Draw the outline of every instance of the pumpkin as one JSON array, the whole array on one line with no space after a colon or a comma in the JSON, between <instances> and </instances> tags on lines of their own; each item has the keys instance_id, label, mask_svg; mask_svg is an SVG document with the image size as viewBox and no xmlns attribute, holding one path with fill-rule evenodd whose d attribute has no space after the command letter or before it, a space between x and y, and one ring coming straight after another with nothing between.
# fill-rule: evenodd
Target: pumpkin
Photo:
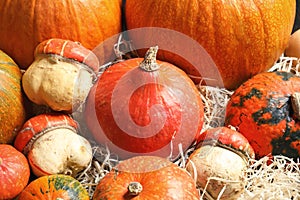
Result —
<instances>
[{"instance_id":1,"label":"pumpkin","mask_svg":"<svg viewBox=\"0 0 300 200\"><path fill-rule=\"evenodd\" d=\"M25 120L26 115L25 113L25 109L23 101L23 95L21 87L21 80L22 74L19 67L16 64L7 54L0 50L0 86L1 84L0 99L1 102L0 107L0 116L1 120L0 125L0 143L12 143L18 131L22 126Z\"/></svg>"},{"instance_id":2,"label":"pumpkin","mask_svg":"<svg viewBox=\"0 0 300 200\"><path fill-rule=\"evenodd\" d=\"M43 176L38 178L34 180L22 191L18 197L18 200L57 200L61 199L66 200L89 200L89 196L87 191L79 181L72 177L67 175L58 174L54 175Z\"/></svg>"},{"instance_id":3,"label":"pumpkin","mask_svg":"<svg viewBox=\"0 0 300 200\"><path fill-rule=\"evenodd\" d=\"M293 65L296 66L300 61L300 1L298 0L296 0L296 14L293 27L292 33L287 47L285 50L284 55L288 57L294 57L298 59L293 61Z\"/></svg>"},{"instance_id":4,"label":"pumpkin","mask_svg":"<svg viewBox=\"0 0 300 200\"><path fill-rule=\"evenodd\" d=\"M23 152L27 157L33 173L37 176L56 174L65 174L75 176L80 171L87 167L92 159L92 149L90 143L85 138L78 134L79 130L77 122L67 115L58 113L50 113L46 114L41 114L33 117L26 121L26 122L22 128L18 133L14 142L14 145L18 150Z\"/></svg>"},{"instance_id":5,"label":"pumpkin","mask_svg":"<svg viewBox=\"0 0 300 200\"><path fill-rule=\"evenodd\" d=\"M300 1L298 0L296 0L296 14L293 27L292 33L293 33L299 29L300 29L300 8L299 4L300 6Z\"/></svg>"},{"instance_id":6,"label":"pumpkin","mask_svg":"<svg viewBox=\"0 0 300 200\"><path fill-rule=\"evenodd\" d=\"M172 63L181 68L188 74L193 77L195 82L199 83L202 77L204 81L213 77L202 76L202 73L210 75L215 73L214 65L199 66L198 63L192 64L174 50L181 49L181 53L188 50L190 57L199 57L199 60L206 59L194 51L196 47L187 44L188 40L182 40L167 31L154 28L157 27L182 33L199 43L209 54L215 63L222 77L224 87L228 89L235 89L245 81L257 73L265 71L271 67L277 60L283 52L287 45L293 26L296 8L295 4L295 0L242 0L212 1L192 0L188 1L176 0L171 1L165 0L160 1L154 0L127 0L125 7L125 16L127 28L129 31L129 38L135 46L143 48L151 46L154 44L167 47L158 55L158 59ZM143 29L147 27L153 27L148 31L137 31L130 32L130 30ZM210 82L213 86L218 83Z\"/></svg>"},{"instance_id":7,"label":"pumpkin","mask_svg":"<svg viewBox=\"0 0 300 200\"><path fill-rule=\"evenodd\" d=\"M100 181L97 186L93 195L93 200L105 199L108 200L118 200L141 199L145 199L158 200L162 199L175 200L199 200L199 194L196 188L196 185L194 181L187 171L181 168L164 158L153 156L138 156L122 161L105 176Z\"/></svg>"},{"instance_id":8,"label":"pumpkin","mask_svg":"<svg viewBox=\"0 0 300 200\"><path fill-rule=\"evenodd\" d=\"M34 55L35 55L35 60L28 68L23 75L22 81L22 85L25 93L30 100L36 104L41 105L45 105L56 111L65 111L70 113L77 110L84 102L92 84L95 81L99 66L99 60L95 54L80 44L76 42L68 40L56 38L52 38L42 42L36 47Z\"/></svg>"},{"instance_id":9,"label":"pumpkin","mask_svg":"<svg viewBox=\"0 0 300 200\"><path fill-rule=\"evenodd\" d=\"M12 199L18 195L26 186L29 180L30 174L30 170L28 162L25 156L11 145L7 144L0 144L0 199Z\"/></svg>"},{"instance_id":10,"label":"pumpkin","mask_svg":"<svg viewBox=\"0 0 300 200\"><path fill-rule=\"evenodd\" d=\"M284 55L288 57L293 57L297 59L293 61L293 65L296 66L300 61L300 29L299 29L293 33L290 38L289 41L288 47L285 50Z\"/></svg>"},{"instance_id":11,"label":"pumpkin","mask_svg":"<svg viewBox=\"0 0 300 200\"><path fill-rule=\"evenodd\" d=\"M255 157L254 151L246 138L232 127L217 127L208 129L198 138L195 150L191 154L186 165L186 170L191 173L191 176L196 178L198 187L205 191L204 196L212 197L214 199L237 199L244 191L246 184L246 173L249 163L249 159L254 159Z\"/></svg>"},{"instance_id":12,"label":"pumpkin","mask_svg":"<svg viewBox=\"0 0 300 200\"><path fill-rule=\"evenodd\" d=\"M282 155L293 158L298 158L300 155L300 141L299 106L300 77L285 71L276 71L274 72L267 72L261 73L253 77L240 86L232 95L226 107L225 122L226 125L232 125L248 139L256 154L257 158L261 158L268 155Z\"/></svg>"},{"instance_id":13,"label":"pumpkin","mask_svg":"<svg viewBox=\"0 0 300 200\"><path fill-rule=\"evenodd\" d=\"M0 2L1 13L0 20L1 27L0 32L0 48L12 57L20 67L26 69L34 60L33 53L36 46L43 41L52 38L58 38L67 39L80 42L84 46L91 50L95 48L100 44L121 31L121 0L87 0L83 1L79 0L72 0L51 1L47 0L33 1L29 1L25 4L20 1L5 0ZM117 40L116 36L115 38L107 42L107 45L102 45L105 49L100 51L109 56L113 53L110 43L114 44Z\"/></svg>"},{"instance_id":14,"label":"pumpkin","mask_svg":"<svg viewBox=\"0 0 300 200\"><path fill-rule=\"evenodd\" d=\"M88 128L97 142L108 146L112 153L116 153L122 159L141 154L146 155L154 155L176 159L181 150L186 150L200 133L203 125L204 110L200 94L196 87L189 77L181 70L177 67L169 63L156 60L157 46L150 48L146 54L144 59L140 58L133 58L115 64L108 68L98 79L91 89L86 102L84 113L84 117Z\"/></svg>"}]
</instances>

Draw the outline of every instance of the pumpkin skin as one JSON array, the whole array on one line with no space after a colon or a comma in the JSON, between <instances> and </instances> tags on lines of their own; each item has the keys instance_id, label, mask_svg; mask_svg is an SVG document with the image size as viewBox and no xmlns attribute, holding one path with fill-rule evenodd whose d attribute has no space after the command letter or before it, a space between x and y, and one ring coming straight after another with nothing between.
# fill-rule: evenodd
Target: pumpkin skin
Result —
<instances>
[{"instance_id":1,"label":"pumpkin skin","mask_svg":"<svg viewBox=\"0 0 300 200\"><path fill-rule=\"evenodd\" d=\"M59 174L55 175L42 176L34 180L22 191L18 197L18 200L52 200L56 199L56 200L60 199L67 200L89 200L89 196L86 190L79 181L72 177L66 175Z\"/></svg>"},{"instance_id":2,"label":"pumpkin skin","mask_svg":"<svg viewBox=\"0 0 300 200\"><path fill-rule=\"evenodd\" d=\"M30 174L30 170L28 162L25 156L11 145L7 144L0 144L0 199L12 199L18 195L26 186L29 180Z\"/></svg>"},{"instance_id":3,"label":"pumpkin skin","mask_svg":"<svg viewBox=\"0 0 300 200\"><path fill-rule=\"evenodd\" d=\"M242 83L257 73L265 71L270 68L283 52L287 45L292 30L295 14L295 0L237 0L218 1L188 0L184 1L180 0L169 1L165 0L160 1L152 0L127 0L125 7L126 26L128 30L146 27L159 27L169 29L183 33L195 40L206 49L214 61L218 68L223 79L224 87L228 89L235 89ZM162 33L156 34L155 31L148 34L132 34L128 36L135 46L149 46L155 44L162 46L162 44L172 45L174 49L179 48L185 43L177 43L175 38ZM162 52L158 55L158 59L170 62L180 67L189 74L195 76L200 76L199 72L194 70L195 66L192 66L183 59L169 52ZM183 50L187 51L193 47L188 47ZM210 66L203 68L210 71ZM200 81L196 79L197 84ZM193 50L189 53L193 54Z\"/></svg>"},{"instance_id":4,"label":"pumpkin skin","mask_svg":"<svg viewBox=\"0 0 300 200\"><path fill-rule=\"evenodd\" d=\"M158 200L162 199L169 200L179 200L183 199L188 200L199 200L199 195L194 181L190 175L186 171L175 164L163 158L154 156L137 156L121 162L100 181L96 188L93 196L93 200L105 199L108 200L118 200L141 199L145 199ZM142 184L142 191L139 193L132 196L131 192L127 187L133 182Z\"/></svg>"},{"instance_id":5,"label":"pumpkin skin","mask_svg":"<svg viewBox=\"0 0 300 200\"><path fill-rule=\"evenodd\" d=\"M0 116L1 120L0 125L0 143L12 143L18 131L22 126L24 122L26 117L24 104L23 99L23 95L21 87L21 80L22 74L19 67L16 64L7 54L0 50L0 83L1 87L0 98L1 105L0 106Z\"/></svg>"},{"instance_id":6,"label":"pumpkin skin","mask_svg":"<svg viewBox=\"0 0 300 200\"><path fill-rule=\"evenodd\" d=\"M297 117L299 110L295 109L292 100L292 95L297 94L300 90L300 78L289 72L279 71L274 72L267 72L261 73L253 77L240 86L232 95L226 107L225 122L226 125L232 125L247 138L254 150L257 158L269 155L284 155L293 158L298 158L300 155L300 127L299 120Z\"/></svg>"},{"instance_id":7,"label":"pumpkin skin","mask_svg":"<svg viewBox=\"0 0 300 200\"><path fill-rule=\"evenodd\" d=\"M76 1L70 0L52 1L46 0L34 1L30 1L25 4L21 1L6 0L0 2L1 13L0 20L1 27L0 34L0 48L12 57L21 68L27 68L34 60L33 53L36 46L43 41L52 38L58 38L67 39L80 42L85 47L92 50L105 40L118 33L121 32L121 0L87 0L83 1L77 0ZM111 54L112 50L105 47L105 51L101 53ZM109 41L113 43L116 41Z\"/></svg>"},{"instance_id":8,"label":"pumpkin skin","mask_svg":"<svg viewBox=\"0 0 300 200\"><path fill-rule=\"evenodd\" d=\"M106 70L99 78L92 88L88 96L84 112L84 117L88 128L98 143L108 145L111 151L119 155L121 159L125 159L135 155L153 155L165 157L176 158L180 151L178 145L181 144L183 150L186 150L200 133L203 125L204 110L201 98L199 92L189 77L180 69L169 63L157 61L153 61L159 65L159 68L153 71L146 71L141 68L141 64L149 58L134 58L113 65Z\"/></svg>"}]
</instances>

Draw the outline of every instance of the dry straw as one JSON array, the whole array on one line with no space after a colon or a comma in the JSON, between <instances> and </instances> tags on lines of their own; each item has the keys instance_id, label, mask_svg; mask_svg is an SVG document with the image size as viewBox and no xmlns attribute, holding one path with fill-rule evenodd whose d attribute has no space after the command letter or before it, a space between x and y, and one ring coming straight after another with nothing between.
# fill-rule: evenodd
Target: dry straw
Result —
<instances>
[{"instance_id":1,"label":"dry straw","mask_svg":"<svg viewBox=\"0 0 300 200\"><path fill-rule=\"evenodd\" d=\"M296 161L284 156L274 156L272 164L268 163L268 157L265 157L259 160L249 160L249 167L245 172L245 178L246 184L245 191L238 200L293 200L300 199L300 160ZM118 164L118 156L111 154L108 148L103 146L100 146L91 140L93 147L94 158L86 169L79 173L76 178L86 187L91 197L92 197L97 184L112 168ZM229 99L233 92L225 89L207 86L198 86L200 94L204 104L204 109L205 111L203 131L209 128L221 126L224 124L224 118L226 106ZM295 58L290 58L282 56L278 62L274 64L270 71L280 70L292 72L299 76L299 61ZM120 36L120 39L116 45L116 52L117 56L123 58L132 57L132 46L128 45L128 42L124 40ZM184 168L189 154L194 150L193 146L185 152L182 152L181 158L175 162L180 167ZM129 57L127 53L122 53L118 47L125 46L130 47ZM201 197L200 199L211 199L209 196L205 195L205 188L199 189ZM294 67L291 62L298 62ZM222 195L221 192L218 199L222 199ZM210 177L210 179L217 179L217 177ZM88 130L81 124L86 132ZM128 48L124 50L128 52Z\"/></svg>"}]
</instances>

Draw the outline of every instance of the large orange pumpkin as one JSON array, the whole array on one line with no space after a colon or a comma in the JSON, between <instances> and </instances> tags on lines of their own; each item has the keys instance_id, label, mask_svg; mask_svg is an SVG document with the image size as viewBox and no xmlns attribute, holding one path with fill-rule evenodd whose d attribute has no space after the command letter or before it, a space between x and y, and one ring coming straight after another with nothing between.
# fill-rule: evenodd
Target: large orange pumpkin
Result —
<instances>
[{"instance_id":1,"label":"large orange pumpkin","mask_svg":"<svg viewBox=\"0 0 300 200\"><path fill-rule=\"evenodd\" d=\"M224 1L202 0L174 0L170 1L166 0L127 0L125 7L126 24L128 30L145 27L159 27L169 29L183 33L195 40L204 47L213 59L217 66L222 76L225 87L229 89L235 89L242 83L254 75L270 68L282 53L287 45L293 25L295 14L295 0L228 0ZM149 33L137 34L129 34L130 39L135 46L150 46L157 43L161 48L164 44L172 47L172 49L183 48L184 51L188 51L196 57L192 46L188 46L183 42L177 42L178 38L161 31L149 31ZM167 61L181 67L189 74L199 77L199 73L193 69L198 66L192 66L185 60L168 52L164 52L158 56L158 59ZM211 66L201 67L206 70L210 70ZM208 79L211 77L203 77Z\"/></svg>"},{"instance_id":2,"label":"large orange pumpkin","mask_svg":"<svg viewBox=\"0 0 300 200\"><path fill-rule=\"evenodd\" d=\"M20 69L12 59L0 49L0 103L0 143L12 143L18 131L22 126L25 120L25 108L23 102L23 96L21 88L21 77L22 75Z\"/></svg>"},{"instance_id":3,"label":"large orange pumpkin","mask_svg":"<svg viewBox=\"0 0 300 200\"><path fill-rule=\"evenodd\" d=\"M121 31L121 0L64 0L54 1L50 0L28 1L25 2L17 0L4 0L0 2L0 22L1 26L0 33L0 48L12 57L20 67L27 68L33 60L33 54L36 46L43 41L52 38L58 38L67 39L80 42L84 46L89 49L93 49L105 40Z\"/></svg>"}]
</instances>

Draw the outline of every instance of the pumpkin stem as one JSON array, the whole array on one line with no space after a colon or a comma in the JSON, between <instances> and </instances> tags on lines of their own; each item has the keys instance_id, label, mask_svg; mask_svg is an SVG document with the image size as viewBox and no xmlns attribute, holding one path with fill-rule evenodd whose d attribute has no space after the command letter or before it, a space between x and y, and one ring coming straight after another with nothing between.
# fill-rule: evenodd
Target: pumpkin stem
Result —
<instances>
[{"instance_id":1,"label":"pumpkin stem","mask_svg":"<svg viewBox=\"0 0 300 200\"><path fill-rule=\"evenodd\" d=\"M139 67L144 70L150 72L154 71L159 69L159 66L156 61L156 57L158 49L158 46L153 46L155 47L150 47L148 51L146 53L144 59L140 64Z\"/></svg>"},{"instance_id":2,"label":"pumpkin stem","mask_svg":"<svg viewBox=\"0 0 300 200\"><path fill-rule=\"evenodd\" d=\"M143 189L142 185L138 182L130 182L128 186L128 191L130 195L135 196L139 195L142 191Z\"/></svg>"},{"instance_id":3,"label":"pumpkin stem","mask_svg":"<svg viewBox=\"0 0 300 200\"><path fill-rule=\"evenodd\" d=\"M291 103L294 114L299 121L300 119L300 92L295 92L295 93L291 95Z\"/></svg>"}]
</instances>

